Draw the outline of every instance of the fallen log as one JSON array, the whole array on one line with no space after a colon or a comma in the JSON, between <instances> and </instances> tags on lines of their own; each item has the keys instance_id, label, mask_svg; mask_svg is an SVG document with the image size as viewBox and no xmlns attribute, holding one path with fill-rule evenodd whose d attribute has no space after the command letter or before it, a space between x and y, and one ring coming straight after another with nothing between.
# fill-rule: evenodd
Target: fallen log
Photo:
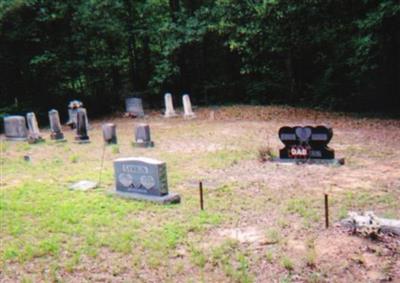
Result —
<instances>
[{"instance_id":1,"label":"fallen log","mask_svg":"<svg viewBox=\"0 0 400 283\"><path fill-rule=\"evenodd\" d=\"M377 236L379 233L392 234L400 236L400 220L381 218L377 217L373 212L369 211L362 214L359 214L355 212L348 212L349 217L340 221L341 225L347 228L353 229L353 232L362 234L366 236Z\"/></svg>"}]
</instances>

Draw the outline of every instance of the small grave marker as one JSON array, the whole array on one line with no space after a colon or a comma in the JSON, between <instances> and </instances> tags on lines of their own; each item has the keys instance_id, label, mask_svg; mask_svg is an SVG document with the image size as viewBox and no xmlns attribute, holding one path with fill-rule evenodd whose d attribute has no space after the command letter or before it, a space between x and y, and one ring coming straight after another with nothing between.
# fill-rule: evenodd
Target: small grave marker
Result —
<instances>
[{"instance_id":1,"label":"small grave marker","mask_svg":"<svg viewBox=\"0 0 400 283\"><path fill-rule=\"evenodd\" d=\"M164 97L165 105L165 112L164 117L167 118L176 117L177 115L174 109L173 103L172 96L170 93L166 93Z\"/></svg>"},{"instance_id":2,"label":"small grave marker","mask_svg":"<svg viewBox=\"0 0 400 283\"><path fill-rule=\"evenodd\" d=\"M137 117L144 117L144 112L143 107L142 100L143 99L134 97L130 97L125 99L126 110L126 114L127 112L128 116Z\"/></svg>"},{"instance_id":3,"label":"small grave marker","mask_svg":"<svg viewBox=\"0 0 400 283\"><path fill-rule=\"evenodd\" d=\"M53 109L48 112L48 113L50 124L51 131L51 135L50 136L52 140L59 141L65 141L64 136L61 125L58 111L54 109Z\"/></svg>"},{"instance_id":4,"label":"small grave marker","mask_svg":"<svg viewBox=\"0 0 400 283\"><path fill-rule=\"evenodd\" d=\"M133 142L133 146L138 147L154 147L154 143L155 142L151 141L150 128L148 124L140 124L136 127L135 132L135 142Z\"/></svg>"},{"instance_id":5,"label":"small grave marker","mask_svg":"<svg viewBox=\"0 0 400 283\"><path fill-rule=\"evenodd\" d=\"M75 141L78 143L88 143L90 142L88 134L87 135L88 129L87 120L86 109L82 108L79 108L77 111L77 115L76 134Z\"/></svg>"},{"instance_id":6,"label":"small grave marker","mask_svg":"<svg viewBox=\"0 0 400 283\"><path fill-rule=\"evenodd\" d=\"M112 123L107 123L102 125L103 135L104 142L107 144L117 144L116 125Z\"/></svg>"},{"instance_id":7,"label":"small grave marker","mask_svg":"<svg viewBox=\"0 0 400 283\"><path fill-rule=\"evenodd\" d=\"M29 131L28 138L28 142L32 144L34 143L43 142L44 140L41 136L38 124L35 113L31 112L26 115L28 126Z\"/></svg>"},{"instance_id":8,"label":"small grave marker","mask_svg":"<svg viewBox=\"0 0 400 283\"><path fill-rule=\"evenodd\" d=\"M195 118L195 115L192 109L192 107L189 95L187 94L186 94L182 96L182 100L184 109L184 118L188 119L193 118Z\"/></svg>"}]
</instances>

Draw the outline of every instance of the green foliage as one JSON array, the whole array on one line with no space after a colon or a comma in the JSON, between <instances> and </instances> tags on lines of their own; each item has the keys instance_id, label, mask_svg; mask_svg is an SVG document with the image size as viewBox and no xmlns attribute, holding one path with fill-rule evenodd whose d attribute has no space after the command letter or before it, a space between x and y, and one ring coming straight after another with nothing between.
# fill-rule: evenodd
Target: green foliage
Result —
<instances>
[{"instance_id":1,"label":"green foliage","mask_svg":"<svg viewBox=\"0 0 400 283\"><path fill-rule=\"evenodd\" d=\"M2 97L0 107L12 113L18 100L17 110L33 108L44 111L54 107L64 107L70 98L81 98L97 115L122 105L122 98L133 91L140 92L153 107L163 102L159 94L168 91L180 93L189 92L196 103L242 102L257 103L278 102L354 110L398 109L400 101L396 94L400 91L398 75L400 42L397 36L400 8L396 0L367 0L354 3L347 1L326 1L248 0L244 1L224 0L215 1L149 0L84 0L62 1L0 0L0 93Z\"/></svg>"}]
</instances>

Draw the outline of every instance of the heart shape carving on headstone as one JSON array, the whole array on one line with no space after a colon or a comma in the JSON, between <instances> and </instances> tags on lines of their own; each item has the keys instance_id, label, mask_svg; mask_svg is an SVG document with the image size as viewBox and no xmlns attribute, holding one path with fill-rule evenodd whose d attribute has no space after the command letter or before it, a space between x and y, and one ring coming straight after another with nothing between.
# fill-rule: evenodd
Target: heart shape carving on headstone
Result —
<instances>
[{"instance_id":1,"label":"heart shape carving on headstone","mask_svg":"<svg viewBox=\"0 0 400 283\"><path fill-rule=\"evenodd\" d=\"M151 176L141 176L140 180L142 185L148 190L149 190L155 186L155 181L153 177Z\"/></svg>"},{"instance_id":2,"label":"heart shape carving on headstone","mask_svg":"<svg viewBox=\"0 0 400 283\"><path fill-rule=\"evenodd\" d=\"M129 174L121 173L120 175L119 173L118 179L121 184L126 187L129 187L133 182L133 178Z\"/></svg>"},{"instance_id":3,"label":"heart shape carving on headstone","mask_svg":"<svg viewBox=\"0 0 400 283\"><path fill-rule=\"evenodd\" d=\"M300 140L302 142L308 141L310 138L312 134L312 130L310 128L306 127L300 127L296 128L295 132L297 136Z\"/></svg>"}]
</instances>

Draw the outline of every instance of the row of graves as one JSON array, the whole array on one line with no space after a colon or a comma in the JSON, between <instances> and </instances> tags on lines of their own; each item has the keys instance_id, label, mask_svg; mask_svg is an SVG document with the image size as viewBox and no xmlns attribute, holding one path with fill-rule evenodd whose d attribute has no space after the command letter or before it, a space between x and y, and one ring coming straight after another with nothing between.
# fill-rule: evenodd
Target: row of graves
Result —
<instances>
[{"instance_id":1,"label":"row of graves","mask_svg":"<svg viewBox=\"0 0 400 283\"><path fill-rule=\"evenodd\" d=\"M169 203L179 203L181 199L179 195L168 191L167 167L165 162L145 157L127 157L114 160L115 188L111 194L126 198L140 200L146 200L164 204ZM280 128L278 135L284 146L279 152L279 158L274 159L273 162L280 162L330 164L343 164L343 160L335 160L335 151L327 146L333 135L333 129L323 126L303 126L289 127ZM35 114L31 112L26 115L26 119L22 116L9 116L4 118L5 138L11 141L27 141L31 143L43 142ZM68 106L69 118L67 125L76 132L74 141L79 144L89 143L90 139L88 134L89 126L87 112L80 101L72 101ZM135 139L132 145L136 147L148 148L156 146L151 139L150 128L148 124L141 123L135 127ZM50 139L59 142L66 142L63 134L58 111L54 109L48 112L51 132ZM145 117L141 98L132 97L126 99L126 116L135 117ZM112 123L106 123L101 126L105 145L118 143L116 125ZM173 105L172 95L168 93L164 95L165 107L164 118L178 117ZM189 95L183 95L184 118L194 118Z\"/></svg>"}]
</instances>

